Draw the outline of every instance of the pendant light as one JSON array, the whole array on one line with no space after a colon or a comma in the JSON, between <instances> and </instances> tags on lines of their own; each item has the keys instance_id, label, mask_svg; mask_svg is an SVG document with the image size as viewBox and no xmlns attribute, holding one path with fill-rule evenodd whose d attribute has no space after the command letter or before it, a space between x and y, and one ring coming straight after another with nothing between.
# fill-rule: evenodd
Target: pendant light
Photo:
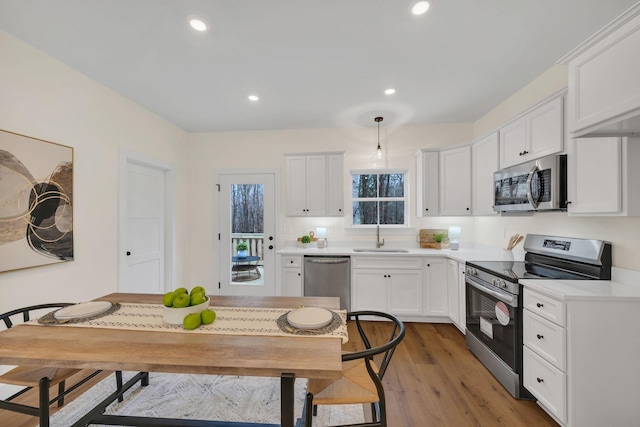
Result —
<instances>
[{"instance_id":1,"label":"pendant light","mask_svg":"<svg viewBox=\"0 0 640 427\"><path fill-rule=\"evenodd\" d=\"M377 148L377 158L380 159L382 158L382 149L380 143L380 136L379 132L380 128L380 123L383 119L383 117L375 117L375 122L377 122L378 128Z\"/></svg>"}]
</instances>

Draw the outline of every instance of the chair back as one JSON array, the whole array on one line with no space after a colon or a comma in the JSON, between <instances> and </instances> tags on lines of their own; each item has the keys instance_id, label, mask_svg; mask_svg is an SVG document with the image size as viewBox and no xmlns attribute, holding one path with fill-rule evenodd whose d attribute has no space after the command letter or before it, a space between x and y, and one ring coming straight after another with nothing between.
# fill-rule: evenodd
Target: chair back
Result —
<instances>
[{"instance_id":1,"label":"chair back","mask_svg":"<svg viewBox=\"0 0 640 427\"><path fill-rule=\"evenodd\" d=\"M28 322L30 319L31 312L43 309L50 308L59 308L68 306L73 304L71 303L48 303L42 304L29 306L20 308L7 312L0 314L0 320L4 321L7 329L11 328L14 323L12 317L22 314L22 322Z\"/></svg>"},{"instance_id":2,"label":"chair back","mask_svg":"<svg viewBox=\"0 0 640 427\"><path fill-rule=\"evenodd\" d=\"M352 360L364 358L370 375L375 375L380 381L385 373L397 346L403 339L405 335L405 325L395 316L387 313L376 311L359 311L347 313L347 320L355 320L357 329L366 349L355 352L342 354L342 362ZM368 320L382 320L387 319L393 323L392 329L388 340L386 343L373 347L365 331L361 322ZM384 354L376 373L371 366L373 356Z\"/></svg>"}]
</instances>

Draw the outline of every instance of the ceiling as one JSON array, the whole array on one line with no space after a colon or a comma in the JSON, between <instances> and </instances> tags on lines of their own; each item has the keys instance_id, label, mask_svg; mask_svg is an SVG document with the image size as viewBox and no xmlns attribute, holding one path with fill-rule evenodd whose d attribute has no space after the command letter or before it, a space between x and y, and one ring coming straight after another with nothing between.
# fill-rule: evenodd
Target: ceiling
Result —
<instances>
[{"instance_id":1,"label":"ceiling","mask_svg":"<svg viewBox=\"0 0 640 427\"><path fill-rule=\"evenodd\" d=\"M413 0L4 0L0 1L0 28L46 53L189 132L259 130L375 126L374 116L383 116L385 125L473 122L549 68L563 56L637 1L627 0L432 0L429 12L419 17L410 13ZM209 24L209 30L200 34L189 28L187 17L195 14ZM398 90L392 96L382 93L389 86ZM256 103L247 99L251 93L261 97Z\"/></svg>"}]
</instances>

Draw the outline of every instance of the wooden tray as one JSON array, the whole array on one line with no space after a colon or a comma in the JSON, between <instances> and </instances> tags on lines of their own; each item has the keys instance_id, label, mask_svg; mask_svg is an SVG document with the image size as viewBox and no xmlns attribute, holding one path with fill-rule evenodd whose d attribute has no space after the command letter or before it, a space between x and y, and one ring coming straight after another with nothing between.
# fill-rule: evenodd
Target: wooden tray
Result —
<instances>
[{"instance_id":1,"label":"wooden tray","mask_svg":"<svg viewBox=\"0 0 640 427\"><path fill-rule=\"evenodd\" d=\"M419 234L419 238L420 248L431 248L440 249L448 246L448 236L440 244L433 239L433 235L437 233L444 233L445 235L448 233L448 229L420 229Z\"/></svg>"}]
</instances>

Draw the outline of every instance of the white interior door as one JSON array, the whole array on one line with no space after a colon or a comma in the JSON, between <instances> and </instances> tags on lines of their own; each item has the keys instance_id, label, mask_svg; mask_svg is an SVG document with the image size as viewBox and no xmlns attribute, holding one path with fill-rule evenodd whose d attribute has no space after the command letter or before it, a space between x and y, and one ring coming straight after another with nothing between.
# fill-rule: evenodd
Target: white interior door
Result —
<instances>
[{"instance_id":1,"label":"white interior door","mask_svg":"<svg viewBox=\"0 0 640 427\"><path fill-rule=\"evenodd\" d=\"M126 252L125 271L120 282L120 292L149 293L165 293L165 170L127 161L126 172L126 205L125 210L126 216L125 235L126 241L123 245Z\"/></svg>"},{"instance_id":2,"label":"white interior door","mask_svg":"<svg viewBox=\"0 0 640 427\"><path fill-rule=\"evenodd\" d=\"M276 219L275 210L276 204L275 189L276 175L272 173L220 173L218 177L219 188L218 243L219 264L217 269L220 295L237 295L262 296L275 295L275 275ZM248 244L248 253L246 258L238 258L236 247L239 240Z\"/></svg>"}]
</instances>

